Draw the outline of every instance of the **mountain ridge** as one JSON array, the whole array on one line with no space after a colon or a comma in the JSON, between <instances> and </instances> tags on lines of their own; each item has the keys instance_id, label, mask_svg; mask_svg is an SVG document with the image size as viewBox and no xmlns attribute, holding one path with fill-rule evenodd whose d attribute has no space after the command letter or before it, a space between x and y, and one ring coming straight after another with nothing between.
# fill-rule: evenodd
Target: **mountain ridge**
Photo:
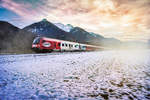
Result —
<instances>
[{"instance_id":1,"label":"mountain ridge","mask_svg":"<svg viewBox=\"0 0 150 100\"><path fill-rule=\"evenodd\" d=\"M61 29L52 23L46 20L42 20L42 21L35 23L32 24L23 28L23 30L31 32L39 36L44 36L57 39L71 40L72 38L72 36L67 32Z\"/></svg>"},{"instance_id":2,"label":"mountain ridge","mask_svg":"<svg viewBox=\"0 0 150 100\"><path fill-rule=\"evenodd\" d=\"M105 46L108 44L104 43L105 41L105 40L109 40L109 38L104 38L102 35L96 34L92 32L88 32L85 30L79 27L73 27L73 26L69 24L65 25L60 23L54 23L47 21L49 20L44 19L43 20L32 24L23 28L23 30L25 30L33 33L39 36L45 36L47 37L59 39L72 41L82 43L96 45L103 45L105 44ZM112 43L116 44L118 44L114 42L118 41L120 40L114 39L117 40L112 42ZM103 42L103 43L99 43L102 42ZM67 32L66 30L67 28Z\"/></svg>"},{"instance_id":3,"label":"mountain ridge","mask_svg":"<svg viewBox=\"0 0 150 100\"><path fill-rule=\"evenodd\" d=\"M69 24L67 24L71 26L69 32L67 32L59 27L53 23L49 22L46 20L42 20L42 21L35 23L25 27L26 28L21 29L13 25L8 22L4 21L0 21L0 53L33 53L31 49L32 42L35 37L40 36L44 36L58 39L76 42L87 44L95 45L100 46L108 47L114 49L118 49L122 48L124 49L129 48L133 48L134 49L138 47L138 48L147 47L147 44L142 42L131 42L133 41L127 42L123 42L117 39L113 38L106 38L103 36L92 32L88 32L85 30L79 27L75 27ZM64 27L67 25L61 25ZM149 44L150 46L150 42L149 40Z\"/></svg>"},{"instance_id":4,"label":"mountain ridge","mask_svg":"<svg viewBox=\"0 0 150 100\"><path fill-rule=\"evenodd\" d=\"M25 31L5 21L0 21L0 53L27 53L31 52L29 53L33 52L31 50L31 45L33 40L35 36L32 33L28 32Z\"/></svg>"}]
</instances>

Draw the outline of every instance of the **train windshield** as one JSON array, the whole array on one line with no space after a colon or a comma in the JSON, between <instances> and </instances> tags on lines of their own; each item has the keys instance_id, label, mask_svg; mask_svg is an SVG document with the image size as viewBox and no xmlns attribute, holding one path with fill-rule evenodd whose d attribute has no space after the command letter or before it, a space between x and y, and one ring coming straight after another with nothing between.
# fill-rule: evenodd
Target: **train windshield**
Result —
<instances>
[{"instance_id":1,"label":"train windshield","mask_svg":"<svg viewBox=\"0 0 150 100\"><path fill-rule=\"evenodd\" d=\"M39 44L40 43L40 39L42 38L38 37L34 39L33 44Z\"/></svg>"}]
</instances>

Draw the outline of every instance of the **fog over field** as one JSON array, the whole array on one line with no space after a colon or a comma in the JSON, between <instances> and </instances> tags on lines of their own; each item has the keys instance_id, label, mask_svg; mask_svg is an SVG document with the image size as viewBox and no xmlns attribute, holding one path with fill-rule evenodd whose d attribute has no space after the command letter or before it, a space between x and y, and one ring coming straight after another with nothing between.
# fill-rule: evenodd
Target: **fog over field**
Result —
<instances>
[{"instance_id":1,"label":"fog over field","mask_svg":"<svg viewBox=\"0 0 150 100\"><path fill-rule=\"evenodd\" d=\"M91 100L100 99L105 100L109 99L110 100L124 99L125 100L150 100L150 50L140 51L131 50L129 51L111 51L89 52L58 53L44 54L37 54L15 55L0 55L0 99L5 100L56 100L54 99L63 100L70 99L72 100L76 99Z\"/></svg>"}]
</instances>

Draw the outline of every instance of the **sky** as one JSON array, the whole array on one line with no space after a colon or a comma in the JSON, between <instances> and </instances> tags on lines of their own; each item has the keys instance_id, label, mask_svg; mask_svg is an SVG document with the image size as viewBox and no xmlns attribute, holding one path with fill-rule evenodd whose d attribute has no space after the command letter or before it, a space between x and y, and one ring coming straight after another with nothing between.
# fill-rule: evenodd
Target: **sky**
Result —
<instances>
[{"instance_id":1,"label":"sky","mask_svg":"<svg viewBox=\"0 0 150 100\"><path fill-rule=\"evenodd\" d=\"M22 28L35 22L41 21L41 20L45 18L49 21L55 23L72 24L73 26L77 26L82 28L86 30L87 31L92 32L103 35L103 36L111 38L116 38L123 41L147 41L150 37L150 0L0 0L0 20L4 20L9 22L18 27Z\"/></svg>"}]
</instances>

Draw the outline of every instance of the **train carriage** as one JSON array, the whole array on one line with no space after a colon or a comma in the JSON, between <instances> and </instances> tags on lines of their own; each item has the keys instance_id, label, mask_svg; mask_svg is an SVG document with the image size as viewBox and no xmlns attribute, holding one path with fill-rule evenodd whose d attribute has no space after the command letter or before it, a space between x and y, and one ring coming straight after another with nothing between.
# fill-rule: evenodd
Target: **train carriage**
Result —
<instances>
[{"instance_id":1,"label":"train carriage","mask_svg":"<svg viewBox=\"0 0 150 100\"><path fill-rule=\"evenodd\" d=\"M101 48L97 46L95 46L83 44L78 43L74 42L67 41L55 39L43 37L36 37L33 42L32 47L33 50L37 52L45 52L60 51L88 51L97 50Z\"/></svg>"}]
</instances>

